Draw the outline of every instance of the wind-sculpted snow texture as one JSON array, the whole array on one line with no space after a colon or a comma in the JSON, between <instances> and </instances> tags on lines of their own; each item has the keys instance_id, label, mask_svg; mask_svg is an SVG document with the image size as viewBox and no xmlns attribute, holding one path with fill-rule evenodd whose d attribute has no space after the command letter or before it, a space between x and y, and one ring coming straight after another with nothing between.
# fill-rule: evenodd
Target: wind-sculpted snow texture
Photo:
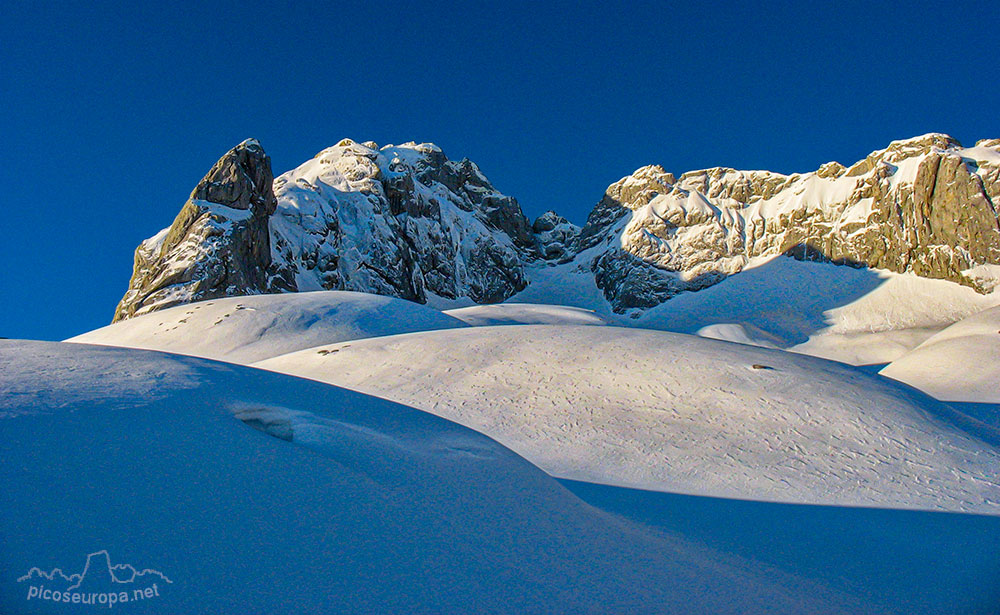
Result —
<instances>
[{"instance_id":1,"label":"wind-sculpted snow texture","mask_svg":"<svg viewBox=\"0 0 1000 615\"><path fill-rule=\"evenodd\" d=\"M104 553L154 569L170 580L140 604L119 604L113 612L176 613L775 613L867 613L859 601L819 583L701 546L673 532L654 530L586 505L542 472L496 442L469 429L412 408L319 383L201 359L138 350L69 344L0 341L0 519L0 549L5 573L0 581L0 610L4 613L96 613L96 607L27 598L33 569L79 572L85 560ZM136 383L155 387L160 395L151 399Z\"/></svg>"},{"instance_id":2,"label":"wind-sculpted snow texture","mask_svg":"<svg viewBox=\"0 0 1000 615\"><path fill-rule=\"evenodd\" d=\"M617 327L528 325L467 328L402 335L310 349L258 363L261 367L333 383L417 407L463 424L498 440L554 476L598 483L691 494L786 502L963 511L1000 515L1000 438L989 426L966 422L949 407L909 388L840 364L796 354L679 334Z\"/></svg>"},{"instance_id":3,"label":"wind-sculpted snow texture","mask_svg":"<svg viewBox=\"0 0 1000 615\"><path fill-rule=\"evenodd\" d=\"M1000 260L1000 224L996 202L1000 192L1000 140L982 141L968 149L944 134L930 134L903 141L898 141L847 168L832 161L813 173L785 175L771 172L715 168L685 173L678 179L658 166L647 166L611 185L583 228L577 246L580 262L591 267L597 283L616 312L653 307L682 291L700 290L742 270L755 257L784 254L807 260L822 260L853 266L865 266L955 281L985 292L997 286Z\"/></svg>"},{"instance_id":4,"label":"wind-sculpted snow texture","mask_svg":"<svg viewBox=\"0 0 1000 615\"><path fill-rule=\"evenodd\" d=\"M658 166L645 166L610 186L581 229L550 210L529 225L516 200L497 191L471 160L449 161L439 147L429 143L380 146L345 139L268 184L270 165L256 141L247 141L226 155L198 187L172 226L139 245L131 284L114 318L213 297L305 290L354 290L449 306L500 302L534 284L595 285L600 290L584 308L636 315L684 291L702 290L751 265L756 258L783 255L955 281L986 293L1000 281L1000 227L995 200L1000 196L1000 140L987 140L967 149L943 133L896 141L847 168L833 161L810 173L786 175L770 172L712 168L675 176ZM567 292L547 290L538 303L553 303Z\"/></svg>"}]
</instances>

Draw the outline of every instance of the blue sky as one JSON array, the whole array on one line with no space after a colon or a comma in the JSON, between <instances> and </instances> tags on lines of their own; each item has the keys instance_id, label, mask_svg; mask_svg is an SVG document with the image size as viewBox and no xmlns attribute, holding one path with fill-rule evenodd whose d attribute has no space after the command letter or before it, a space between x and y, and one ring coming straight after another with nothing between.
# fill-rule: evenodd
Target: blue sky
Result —
<instances>
[{"instance_id":1,"label":"blue sky","mask_svg":"<svg viewBox=\"0 0 1000 615\"><path fill-rule=\"evenodd\" d=\"M645 164L657 163L676 173L716 165L790 172L813 170L828 159L849 164L890 141L933 131L947 132L965 143L1000 135L1000 68L995 51L1000 12L988 3L836 3L710 4L517 3L483 4L302 3L153 3L119 4L7 2L0 26L0 167L4 218L0 231L5 257L0 289L0 336L56 340L106 324L127 285L136 244L170 223L192 188L219 156L246 137L260 138L278 175L344 137L387 143L434 141L451 157L475 160L499 189L518 198L529 218L551 208L581 223L607 185Z\"/></svg>"}]
</instances>

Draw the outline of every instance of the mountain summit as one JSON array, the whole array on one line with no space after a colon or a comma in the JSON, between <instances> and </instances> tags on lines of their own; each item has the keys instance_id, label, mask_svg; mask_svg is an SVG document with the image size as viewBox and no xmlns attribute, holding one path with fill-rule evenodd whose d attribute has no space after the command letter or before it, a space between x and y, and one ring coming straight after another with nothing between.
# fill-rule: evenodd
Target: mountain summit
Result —
<instances>
[{"instance_id":1,"label":"mountain summit","mask_svg":"<svg viewBox=\"0 0 1000 615\"><path fill-rule=\"evenodd\" d=\"M248 139L226 153L197 185L171 226L141 243L135 253L134 272L127 292L115 312L114 322L142 312L197 300L264 292L268 290L267 273L271 265L269 221L276 208L270 159L256 139Z\"/></svg>"},{"instance_id":2,"label":"mountain summit","mask_svg":"<svg viewBox=\"0 0 1000 615\"><path fill-rule=\"evenodd\" d=\"M378 145L345 139L271 182L270 161L257 142L249 139L226 154L197 186L172 226L142 243L136 251L134 272L129 289L116 311L115 321L137 314L202 299L261 293L318 290L353 290L393 296L424 303L435 297L490 303L504 300L528 284L523 265L540 254L540 243L516 200L497 191L471 160L451 161L433 144Z\"/></svg>"},{"instance_id":3,"label":"mountain summit","mask_svg":"<svg viewBox=\"0 0 1000 615\"><path fill-rule=\"evenodd\" d=\"M432 143L377 146L345 139L271 182L270 160L256 140L247 140L226 154L197 186L171 227L144 241L136 251L134 277L114 316L116 320L182 303L225 296L315 290L353 290L439 304L457 301L495 304L520 292L541 275L547 285L578 284L584 271L612 311L623 313L655 306L680 292L704 289L751 265L757 258L781 255L861 267L866 266L955 281L986 293L1000 284L1000 139L981 141L969 149L947 135L934 133L893 143L848 167L832 161L811 173L789 175L718 167L675 175L658 166L645 166L610 186L581 229L550 211L530 225L516 199L498 192L472 160L451 161Z\"/></svg>"}]
</instances>

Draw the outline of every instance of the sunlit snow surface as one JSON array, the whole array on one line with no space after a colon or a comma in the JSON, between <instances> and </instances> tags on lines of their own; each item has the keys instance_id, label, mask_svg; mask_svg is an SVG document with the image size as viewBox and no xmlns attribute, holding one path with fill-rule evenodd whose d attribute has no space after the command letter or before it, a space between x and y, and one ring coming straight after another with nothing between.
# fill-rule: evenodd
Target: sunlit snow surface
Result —
<instances>
[{"instance_id":1,"label":"sunlit snow surface","mask_svg":"<svg viewBox=\"0 0 1000 615\"><path fill-rule=\"evenodd\" d=\"M468 426L498 440L554 476L615 485L683 493L788 502L933 509L1000 514L1000 438L986 425L970 424L948 407L911 389L842 364L790 353L672 333L615 327L533 325L472 328L410 334L324 346L263 361L261 367L333 383L417 407Z\"/></svg>"},{"instance_id":2,"label":"sunlit snow surface","mask_svg":"<svg viewBox=\"0 0 1000 615\"><path fill-rule=\"evenodd\" d=\"M425 330L464 327L465 323L431 308L397 298L345 291L317 291L214 299L170 308L135 317L71 338L71 342L121 346L166 351L239 363L247 363L322 344Z\"/></svg>"},{"instance_id":3,"label":"sunlit snow surface","mask_svg":"<svg viewBox=\"0 0 1000 615\"><path fill-rule=\"evenodd\" d=\"M912 351L895 360L882 370L881 374L907 383L941 399L956 401L1000 404L1000 307L994 307L957 322L928 339Z\"/></svg>"},{"instance_id":4,"label":"sunlit snow surface","mask_svg":"<svg viewBox=\"0 0 1000 615\"><path fill-rule=\"evenodd\" d=\"M836 588L700 545L667 528L654 528L589 506L530 464L483 435L432 415L343 389L223 363L145 351L72 344L0 341L0 489L1 611L5 613L94 612L94 607L26 599L27 583L16 580L33 568L78 571L88 555L106 549L117 561L140 562L170 577L153 600L116 606L114 612L173 613L613 613L617 612L758 613L866 612L862 602Z\"/></svg>"},{"instance_id":5,"label":"sunlit snow surface","mask_svg":"<svg viewBox=\"0 0 1000 615\"><path fill-rule=\"evenodd\" d=\"M475 326L543 324L602 325L608 324L607 320L601 317L591 310L559 305L547 305L512 303L480 305L448 310L445 313L466 323Z\"/></svg>"}]
</instances>

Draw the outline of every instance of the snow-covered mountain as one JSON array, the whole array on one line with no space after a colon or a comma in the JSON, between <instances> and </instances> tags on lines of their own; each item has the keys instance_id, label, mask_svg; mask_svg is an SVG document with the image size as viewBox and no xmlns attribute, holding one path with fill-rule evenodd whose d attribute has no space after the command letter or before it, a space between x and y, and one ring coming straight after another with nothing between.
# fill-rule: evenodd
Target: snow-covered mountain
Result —
<instances>
[{"instance_id":1,"label":"snow-covered mountain","mask_svg":"<svg viewBox=\"0 0 1000 615\"><path fill-rule=\"evenodd\" d=\"M543 303L557 303L566 286L596 286L583 307L632 314L657 306L681 292L705 289L765 258L783 255L954 281L986 293L1000 284L1000 221L995 201L1000 195L1000 139L987 140L967 149L946 134L930 134L893 143L847 168L833 161L810 173L785 175L770 172L712 168L675 176L658 166L647 166L612 184L581 229L551 211L529 224L516 200L497 191L471 160L450 161L435 144L383 145L345 140L271 182L270 162L259 143L250 139L228 152L198 185L172 226L143 242L136 251L134 275L114 319L202 299L284 291L356 290L442 306L501 302L531 286L543 285Z\"/></svg>"},{"instance_id":2,"label":"snow-covered mountain","mask_svg":"<svg viewBox=\"0 0 1000 615\"><path fill-rule=\"evenodd\" d=\"M270 162L257 141L248 139L226 154L197 186L172 226L142 243L136 251L134 276L115 316L116 320L182 303L220 297L285 291L352 290L397 297L423 303L434 299L486 303L500 302L527 285L523 264L546 251L560 252L560 220L543 219L541 238L537 238L515 199L497 192L471 160L449 161L436 145L411 143L384 147L345 139L271 182Z\"/></svg>"}]
</instances>

